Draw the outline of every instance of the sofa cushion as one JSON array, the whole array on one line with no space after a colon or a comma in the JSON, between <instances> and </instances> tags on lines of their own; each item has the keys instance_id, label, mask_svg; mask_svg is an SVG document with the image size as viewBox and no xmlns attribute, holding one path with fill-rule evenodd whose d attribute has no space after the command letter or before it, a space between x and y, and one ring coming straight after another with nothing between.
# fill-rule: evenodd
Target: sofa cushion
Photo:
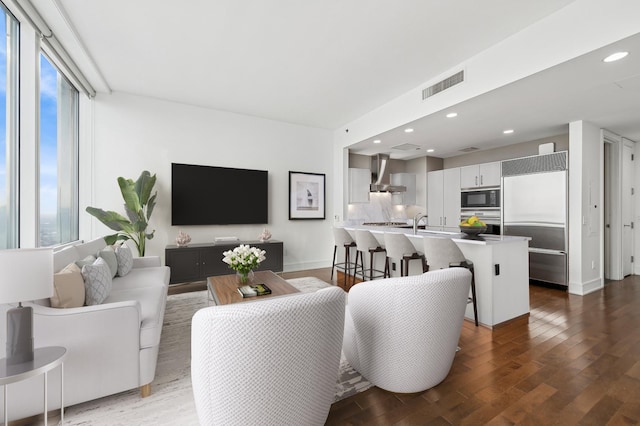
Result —
<instances>
[{"instance_id":1,"label":"sofa cushion","mask_svg":"<svg viewBox=\"0 0 640 426\"><path fill-rule=\"evenodd\" d=\"M50 306L56 308L65 308L80 307L84 305L85 299L85 290L84 283L80 268L75 263L71 263L54 275L54 294L50 299Z\"/></svg>"},{"instance_id":2,"label":"sofa cushion","mask_svg":"<svg viewBox=\"0 0 640 426\"><path fill-rule=\"evenodd\" d=\"M133 266L133 256L130 248L127 245L123 244L116 247L115 250L118 265L117 268L117 272L120 277L126 276L131 270Z\"/></svg>"},{"instance_id":3,"label":"sofa cushion","mask_svg":"<svg viewBox=\"0 0 640 426\"><path fill-rule=\"evenodd\" d=\"M111 270L111 274L112 278L115 277L118 271L118 264L116 254L112 246L106 246L97 252L97 257L103 258Z\"/></svg>"},{"instance_id":4,"label":"sofa cushion","mask_svg":"<svg viewBox=\"0 0 640 426\"><path fill-rule=\"evenodd\" d=\"M112 287L112 282L111 271L104 259L98 257L92 265L84 265L82 268L82 275L84 279L85 289L85 301L86 305L94 305L101 304L110 294Z\"/></svg>"},{"instance_id":5,"label":"sofa cushion","mask_svg":"<svg viewBox=\"0 0 640 426\"><path fill-rule=\"evenodd\" d=\"M139 303L141 308L140 349L156 346L159 344L162 328L167 289L164 285L155 287L137 288L122 288L114 289L104 303L108 303L135 300ZM122 280L118 278L113 282Z\"/></svg>"},{"instance_id":6,"label":"sofa cushion","mask_svg":"<svg viewBox=\"0 0 640 426\"><path fill-rule=\"evenodd\" d=\"M54 252L54 272L60 271L64 268L69 264L81 258L75 246L68 246L58 251Z\"/></svg>"},{"instance_id":7,"label":"sofa cushion","mask_svg":"<svg viewBox=\"0 0 640 426\"><path fill-rule=\"evenodd\" d=\"M113 280L113 290L123 290L135 288L158 287L165 287L165 292L169 282L170 270L168 266L155 266L157 267L134 268L125 277L118 277Z\"/></svg>"},{"instance_id":8,"label":"sofa cushion","mask_svg":"<svg viewBox=\"0 0 640 426\"><path fill-rule=\"evenodd\" d=\"M86 265L90 265L94 263L96 259L96 257L92 255L89 255L81 259L75 261L75 264L81 269Z\"/></svg>"},{"instance_id":9,"label":"sofa cushion","mask_svg":"<svg viewBox=\"0 0 640 426\"><path fill-rule=\"evenodd\" d=\"M75 246L78 251L79 255L79 259L83 258L89 255L97 255L95 254L106 246L105 238L96 238L96 239L86 242L79 244Z\"/></svg>"}]
</instances>

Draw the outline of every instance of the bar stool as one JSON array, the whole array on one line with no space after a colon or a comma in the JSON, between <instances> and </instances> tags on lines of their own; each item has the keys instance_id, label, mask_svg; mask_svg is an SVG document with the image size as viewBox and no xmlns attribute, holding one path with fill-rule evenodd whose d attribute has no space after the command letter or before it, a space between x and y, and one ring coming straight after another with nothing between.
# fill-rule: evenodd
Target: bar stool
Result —
<instances>
[{"instance_id":1,"label":"bar stool","mask_svg":"<svg viewBox=\"0 0 640 426\"><path fill-rule=\"evenodd\" d=\"M409 261L414 260L420 260L422 265L422 273L428 272L428 268L425 255L417 251L412 243L404 234L398 233L384 233L385 246L387 250L387 263L389 258L400 260L400 266L401 276L408 276L409 266Z\"/></svg>"},{"instance_id":2,"label":"bar stool","mask_svg":"<svg viewBox=\"0 0 640 426\"><path fill-rule=\"evenodd\" d=\"M473 262L467 260L462 252L455 242L450 238L428 237L424 237L424 250L428 260L428 265L431 270L438 269L442 269L452 267L462 267L466 268L472 273L471 288L472 297L469 297L467 303L473 303L475 325L478 326L477 302L476 295L475 276Z\"/></svg>"},{"instance_id":3,"label":"bar stool","mask_svg":"<svg viewBox=\"0 0 640 426\"><path fill-rule=\"evenodd\" d=\"M370 281L376 278L385 278L389 276L388 261L385 260L384 272L374 268L374 254L379 253L386 253L386 251L375 238L369 230L356 230L355 235L357 250L356 254L354 275L353 280L353 284L355 284L356 275L360 274L364 282L368 277ZM367 276L364 266L363 252L368 252L370 256L369 275ZM358 256L360 256L362 273L358 273ZM374 276L374 272L379 274L375 275Z\"/></svg>"},{"instance_id":4,"label":"bar stool","mask_svg":"<svg viewBox=\"0 0 640 426\"><path fill-rule=\"evenodd\" d=\"M333 229L335 246L334 244L333 261L331 275L331 280L333 280L334 269L338 269L344 271L344 288L347 289L347 276L355 265L355 263L351 261L350 252L350 248L356 247L356 243L348 232L343 228L334 227ZM345 255L344 262L336 263L337 246L342 246L345 251Z\"/></svg>"}]
</instances>

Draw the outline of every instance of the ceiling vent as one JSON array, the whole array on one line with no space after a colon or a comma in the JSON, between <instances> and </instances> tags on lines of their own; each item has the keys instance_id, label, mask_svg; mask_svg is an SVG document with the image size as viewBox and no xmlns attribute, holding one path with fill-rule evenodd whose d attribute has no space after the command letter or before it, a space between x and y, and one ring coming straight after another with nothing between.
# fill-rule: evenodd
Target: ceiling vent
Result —
<instances>
[{"instance_id":1,"label":"ceiling vent","mask_svg":"<svg viewBox=\"0 0 640 426\"><path fill-rule=\"evenodd\" d=\"M404 144L397 145L392 147L392 149L403 150L401 151L419 150L420 148L420 146L408 143L404 143Z\"/></svg>"},{"instance_id":2,"label":"ceiling vent","mask_svg":"<svg viewBox=\"0 0 640 426\"><path fill-rule=\"evenodd\" d=\"M464 152L466 153L476 151L480 149L476 147L468 147L460 150L460 152Z\"/></svg>"},{"instance_id":3,"label":"ceiling vent","mask_svg":"<svg viewBox=\"0 0 640 426\"><path fill-rule=\"evenodd\" d=\"M460 83L464 81L464 70L463 70L433 85L422 90L422 99L423 101L428 98L451 87Z\"/></svg>"}]
</instances>

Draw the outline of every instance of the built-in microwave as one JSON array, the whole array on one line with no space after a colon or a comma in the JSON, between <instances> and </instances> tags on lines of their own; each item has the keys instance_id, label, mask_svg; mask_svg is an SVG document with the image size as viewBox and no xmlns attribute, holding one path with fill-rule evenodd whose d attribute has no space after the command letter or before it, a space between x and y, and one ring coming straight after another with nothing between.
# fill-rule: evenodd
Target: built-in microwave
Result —
<instances>
[{"instance_id":1,"label":"built-in microwave","mask_svg":"<svg viewBox=\"0 0 640 426\"><path fill-rule=\"evenodd\" d=\"M499 187L494 189L466 190L461 192L461 208L500 208L500 191Z\"/></svg>"}]
</instances>

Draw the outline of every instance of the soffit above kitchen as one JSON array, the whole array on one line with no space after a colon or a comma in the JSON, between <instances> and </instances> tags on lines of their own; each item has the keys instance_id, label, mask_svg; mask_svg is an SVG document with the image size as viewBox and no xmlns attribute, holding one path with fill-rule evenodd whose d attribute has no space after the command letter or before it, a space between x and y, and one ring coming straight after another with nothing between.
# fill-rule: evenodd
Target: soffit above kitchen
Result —
<instances>
[{"instance_id":1,"label":"soffit above kitchen","mask_svg":"<svg viewBox=\"0 0 640 426\"><path fill-rule=\"evenodd\" d=\"M170 2L149 0L96 2L81 0L44 0L33 4L99 92L117 91L322 128L334 129L370 111L568 5L573 0L540 0L533 2L516 2L505 0L443 2L438 0L406 0L395 2L376 0L297 2L247 0L239 2L231 0Z\"/></svg>"},{"instance_id":2,"label":"soffit above kitchen","mask_svg":"<svg viewBox=\"0 0 640 426\"><path fill-rule=\"evenodd\" d=\"M640 48L640 33L614 43L464 102L349 146L350 152L365 155L384 153L390 154L391 158L408 160L428 155L443 158L451 157L478 150L490 149L568 133L568 123L578 120L589 121L630 139L640 142ZM604 63L603 59L611 53L620 51L631 52L626 58L614 63ZM453 111L458 115L452 119L445 116ZM514 133L504 134L506 129L513 129ZM414 149L397 149L408 145ZM404 132L411 127L412 133Z\"/></svg>"}]
</instances>

